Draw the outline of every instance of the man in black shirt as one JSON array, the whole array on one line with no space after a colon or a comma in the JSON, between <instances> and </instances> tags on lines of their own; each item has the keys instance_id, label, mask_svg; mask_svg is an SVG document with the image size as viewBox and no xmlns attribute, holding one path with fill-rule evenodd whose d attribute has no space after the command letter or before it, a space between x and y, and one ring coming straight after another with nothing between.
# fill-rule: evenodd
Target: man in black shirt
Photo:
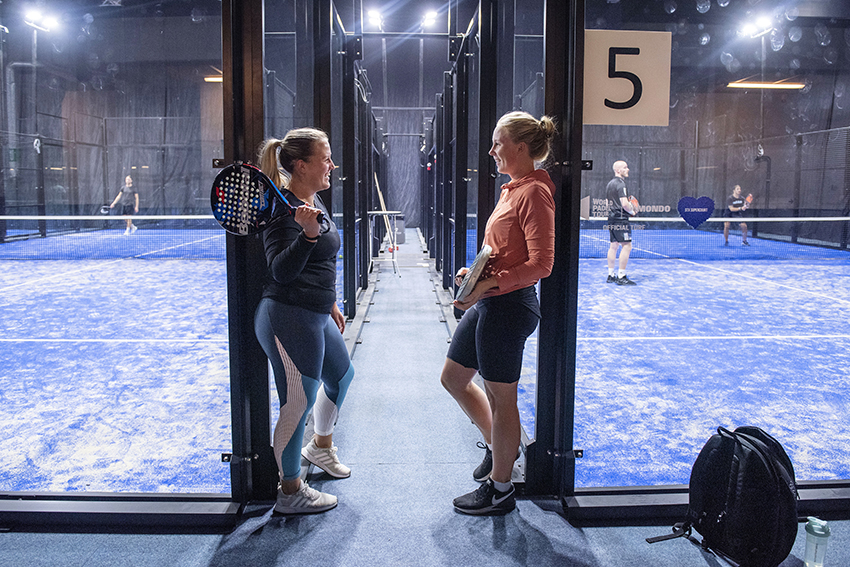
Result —
<instances>
[{"instance_id":1,"label":"man in black shirt","mask_svg":"<svg viewBox=\"0 0 850 567\"><path fill-rule=\"evenodd\" d=\"M606 188L608 204L608 224L610 239L610 244L607 256L609 274L606 283L615 283L619 285L637 285L626 276L626 268L632 247L631 230L629 223L629 216L637 214L637 210L629 200L624 179L629 176L629 169L626 161L618 160L613 164L614 178L608 183ZM617 272L617 256L619 248L619 269Z\"/></svg>"},{"instance_id":2,"label":"man in black shirt","mask_svg":"<svg viewBox=\"0 0 850 567\"><path fill-rule=\"evenodd\" d=\"M740 185L735 185L733 192L727 199L727 208L724 216L730 219L735 218L740 218L739 225L742 235L742 246L749 246L747 238L747 225L743 220L743 212L748 208L746 200L742 195L742 190ZM726 221L724 224L724 245L729 246L728 240L731 221Z\"/></svg>"}]
</instances>

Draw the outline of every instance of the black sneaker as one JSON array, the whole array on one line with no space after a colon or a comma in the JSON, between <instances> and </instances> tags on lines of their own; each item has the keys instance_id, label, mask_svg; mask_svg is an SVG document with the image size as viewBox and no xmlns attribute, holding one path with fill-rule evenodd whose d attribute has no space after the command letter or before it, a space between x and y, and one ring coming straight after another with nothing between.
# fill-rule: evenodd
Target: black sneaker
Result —
<instances>
[{"instance_id":1,"label":"black sneaker","mask_svg":"<svg viewBox=\"0 0 850 567\"><path fill-rule=\"evenodd\" d=\"M489 478L492 471L493 462L492 457L492 452L488 446L484 443L478 441L477 447L485 449L485 455L481 464L473 471L473 477L476 482L484 482Z\"/></svg>"},{"instance_id":2,"label":"black sneaker","mask_svg":"<svg viewBox=\"0 0 850 567\"><path fill-rule=\"evenodd\" d=\"M507 492L500 492L496 490L490 478L475 490L462 496L455 498L453 502L455 509L461 513L473 515L498 515L505 514L513 510L516 506L515 495L515 490L512 484Z\"/></svg>"},{"instance_id":3,"label":"black sneaker","mask_svg":"<svg viewBox=\"0 0 850 567\"><path fill-rule=\"evenodd\" d=\"M606 282L607 283L616 283L617 279L617 277L612 275L608 275Z\"/></svg>"},{"instance_id":4,"label":"black sneaker","mask_svg":"<svg viewBox=\"0 0 850 567\"><path fill-rule=\"evenodd\" d=\"M635 281L630 280L625 274L623 277L617 278L616 283L618 285L631 285L629 286L637 285Z\"/></svg>"},{"instance_id":5,"label":"black sneaker","mask_svg":"<svg viewBox=\"0 0 850 567\"><path fill-rule=\"evenodd\" d=\"M750 246L749 242L745 241L741 244L744 246Z\"/></svg>"}]
</instances>

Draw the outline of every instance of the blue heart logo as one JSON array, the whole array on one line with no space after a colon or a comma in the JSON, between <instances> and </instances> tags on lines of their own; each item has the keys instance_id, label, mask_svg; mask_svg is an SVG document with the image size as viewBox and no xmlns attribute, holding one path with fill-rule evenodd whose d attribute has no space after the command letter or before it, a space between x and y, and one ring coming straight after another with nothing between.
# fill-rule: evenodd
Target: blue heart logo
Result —
<instances>
[{"instance_id":1,"label":"blue heart logo","mask_svg":"<svg viewBox=\"0 0 850 567\"><path fill-rule=\"evenodd\" d=\"M688 225L695 229L712 215L715 207L714 201L705 195L698 198L687 196L681 198L678 202L677 208L680 215Z\"/></svg>"}]
</instances>

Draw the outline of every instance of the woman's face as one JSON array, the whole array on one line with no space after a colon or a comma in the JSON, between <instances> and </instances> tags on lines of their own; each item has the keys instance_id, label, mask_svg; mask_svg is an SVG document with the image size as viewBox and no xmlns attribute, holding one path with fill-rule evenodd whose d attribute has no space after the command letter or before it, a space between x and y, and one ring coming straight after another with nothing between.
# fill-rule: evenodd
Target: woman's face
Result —
<instances>
[{"instance_id":1,"label":"woman's face","mask_svg":"<svg viewBox=\"0 0 850 567\"><path fill-rule=\"evenodd\" d=\"M302 176L305 183L318 191L330 188L330 178L331 174L336 167L332 161L331 156L331 150L328 141L322 141L313 143L313 154L306 160L301 160L304 165Z\"/></svg>"},{"instance_id":2,"label":"woman's face","mask_svg":"<svg viewBox=\"0 0 850 567\"><path fill-rule=\"evenodd\" d=\"M511 174L516 170L518 163L518 156L523 152L524 144L517 144L511 139L503 128L497 127L493 133L493 144L489 152L492 157L494 157L498 172L513 177Z\"/></svg>"}]
</instances>

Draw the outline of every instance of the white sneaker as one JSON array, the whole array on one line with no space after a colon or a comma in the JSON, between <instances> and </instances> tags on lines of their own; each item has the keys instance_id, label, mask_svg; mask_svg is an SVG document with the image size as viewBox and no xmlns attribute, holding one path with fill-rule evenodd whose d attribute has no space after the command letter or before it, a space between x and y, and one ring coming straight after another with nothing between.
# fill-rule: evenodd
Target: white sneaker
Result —
<instances>
[{"instance_id":1,"label":"white sneaker","mask_svg":"<svg viewBox=\"0 0 850 567\"><path fill-rule=\"evenodd\" d=\"M337 456L338 447L334 446L328 449L317 447L313 438L301 451L302 456L311 463L315 465L334 478L345 478L349 477L351 472L350 468L342 464Z\"/></svg>"},{"instance_id":2,"label":"white sneaker","mask_svg":"<svg viewBox=\"0 0 850 567\"><path fill-rule=\"evenodd\" d=\"M290 495L286 495L279 488L275 506L273 511L284 514L308 514L324 512L337 506L338 500L336 496L321 492L309 487L308 483L302 480L299 490Z\"/></svg>"},{"instance_id":3,"label":"white sneaker","mask_svg":"<svg viewBox=\"0 0 850 567\"><path fill-rule=\"evenodd\" d=\"M130 232L131 234L136 232L137 231L137 227L136 225L132 225L130 229Z\"/></svg>"},{"instance_id":4,"label":"white sneaker","mask_svg":"<svg viewBox=\"0 0 850 567\"><path fill-rule=\"evenodd\" d=\"M126 228L124 234L125 235L129 235L130 233L130 229L128 228Z\"/></svg>"}]
</instances>

